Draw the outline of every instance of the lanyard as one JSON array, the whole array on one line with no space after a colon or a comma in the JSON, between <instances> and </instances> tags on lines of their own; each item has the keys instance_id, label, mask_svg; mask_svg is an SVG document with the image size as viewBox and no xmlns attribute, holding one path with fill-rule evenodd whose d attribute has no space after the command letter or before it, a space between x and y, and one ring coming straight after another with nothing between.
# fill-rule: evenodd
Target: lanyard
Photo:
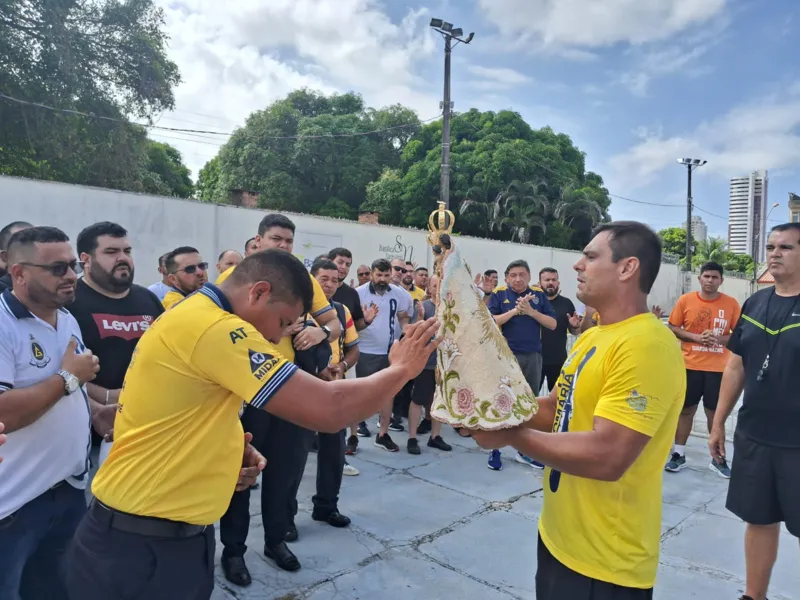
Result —
<instances>
[{"instance_id":1,"label":"lanyard","mask_svg":"<svg viewBox=\"0 0 800 600\"><path fill-rule=\"evenodd\" d=\"M764 380L768 374L770 360L770 356L777 346L780 336L791 314L793 314L800 300L800 294L796 296L794 302L788 311L784 316L776 333L773 337L769 332L769 309L771 300L776 294L774 287L768 298L764 318L764 328L766 339L767 353L761 368L757 374L757 381L760 382ZM770 346L770 340L774 337L774 341Z\"/></svg>"}]
</instances>

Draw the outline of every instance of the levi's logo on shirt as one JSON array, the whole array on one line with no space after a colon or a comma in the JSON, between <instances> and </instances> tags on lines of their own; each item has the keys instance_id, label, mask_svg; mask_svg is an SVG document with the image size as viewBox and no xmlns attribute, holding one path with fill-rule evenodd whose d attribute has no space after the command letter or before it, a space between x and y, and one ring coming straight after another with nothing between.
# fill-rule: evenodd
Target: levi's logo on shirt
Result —
<instances>
[{"instance_id":1,"label":"levi's logo on shirt","mask_svg":"<svg viewBox=\"0 0 800 600\"><path fill-rule=\"evenodd\" d=\"M151 325L153 321L153 317L149 315L140 315L126 316L97 313L93 317L101 339L112 337L116 337L128 340L132 340L140 338L143 334Z\"/></svg>"}]
</instances>

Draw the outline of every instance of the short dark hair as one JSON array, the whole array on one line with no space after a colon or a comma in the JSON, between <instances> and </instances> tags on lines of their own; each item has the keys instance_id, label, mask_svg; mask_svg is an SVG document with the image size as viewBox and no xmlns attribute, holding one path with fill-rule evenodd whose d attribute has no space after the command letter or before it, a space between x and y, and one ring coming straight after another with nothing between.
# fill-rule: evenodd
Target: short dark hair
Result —
<instances>
[{"instance_id":1,"label":"short dark hair","mask_svg":"<svg viewBox=\"0 0 800 600\"><path fill-rule=\"evenodd\" d=\"M288 218L281 214L273 213L265 216L260 222L258 230L258 235L263 236L269 229L277 227L291 230L294 234L296 228L294 223Z\"/></svg>"},{"instance_id":2,"label":"short dark hair","mask_svg":"<svg viewBox=\"0 0 800 600\"><path fill-rule=\"evenodd\" d=\"M318 258L312 265L310 271L312 276L316 276L320 270L334 270L338 272L338 268L336 264L330 260L326 258Z\"/></svg>"},{"instance_id":3,"label":"short dark hair","mask_svg":"<svg viewBox=\"0 0 800 600\"><path fill-rule=\"evenodd\" d=\"M244 251L247 252L247 247L250 243L256 239L255 236L253 236L246 241L244 247Z\"/></svg>"},{"instance_id":4,"label":"short dark hair","mask_svg":"<svg viewBox=\"0 0 800 600\"><path fill-rule=\"evenodd\" d=\"M710 261L703 264L700 268L700 275L707 271L715 271L719 273L721 277L724 275L724 269L722 265L714 261Z\"/></svg>"},{"instance_id":5,"label":"short dark hair","mask_svg":"<svg viewBox=\"0 0 800 600\"><path fill-rule=\"evenodd\" d=\"M314 293L312 281L305 267L301 261L290 253L279 249L266 249L245 258L233 271L224 284L240 285L264 281L270 282L273 298L280 300L301 300L304 314L310 312Z\"/></svg>"},{"instance_id":6,"label":"short dark hair","mask_svg":"<svg viewBox=\"0 0 800 600\"><path fill-rule=\"evenodd\" d=\"M90 254L96 250L98 246L98 237L106 235L115 238L122 238L127 237L128 233L126 229L119 224L107 221L103 221L85 227L78 235L76 242L76 249L79 254L85 253Z\"/></svg>"},{"instance_id":7,"label":"short dark hair","mask_svg":"<svg viewBox=\"0 0 800 600\"><path fill-rule=\"evenodd\" d=\"M510 271L515 268L524 268L530 275L530 269L529 265L526 261L522 259L518 259L511 262L506 268L504 275L507 276Z\"/></svg>"},{"instance_id":8,"label":"short dark hair","mask_svg":"<svg viewBox=\"0 0 800 600\"><path fill-rule=\"evenodd\" d=\"M165 266L167 255L168 257L169 253L163 253L158 259L158 266L160 267Z\"/></svg>"},{"instance_id":9,"label":"short dark hair","mask_svg":"<svg viewBox=\"0 0 800 600\"><path fill-rule=\"evenodd\" d=\"M28 222L20 221L13 221L1 229L0 230L0 250L6 250L14 229L23 228L30 228L34 226Z\"/></svg>"},{"instance_id":10,"label":"short dark hair","mask_svg":"<svg viewBox=\"0 0 800 600\"><path fill-rule=\"evenodd\" d=\"M219 262L221 261L228 252L236 252L238 255L238 251L232 249L228 249L221 252L217 260Z\"/></svg>"},{"instance_id":11,"label":"short dark hair","mask_svg":"<svg viewBox=\"0 0 800 600\"><path fill-rule=\"evenodd\" d=\"M488 277L492 275L497 275L498 273L498 271L493 269L486 269L488 270L484 271L484 277Z\"/></svg>"},{"instance_id":12,"label":"short dark hair","mask_svg":"<svg viewBox=\"0 0 800 600\"><path fill-rule=\"evenodd\" d=\"M342 247L338 247L333 249L327 254L327 258L334 261L337 257L341 256L352 260L352 255L351 251Z\"/></svg>"},{"instance_id":13,"label":"short dark hair","mask_svg":"<svg viewBox=\"0 0 800 600\"><path fill-rule=\"evenodd\" d=\"M387 259L381 258L373 261L371 265L371 271L375 271L384 272L391 270L391 262Z\"/></svg>"},{"instance_id":14,"label":"short dark hair","mask_svg":"<svg viewBox=\"0 0 800 600\"><path fill-rule=\"evenodd\" d=\"M422 271L428 272L428 271L427 267L423 266L422 266L415 268L415 273Z\"/></svg>"},{"instance_id":15,"label":"short dark hair","mask_svg":"<svg viewBox=\"0 0 800 600\"><path fill-rule=\"evenodd\" d=\"M643 223L632 221L615 221L597 226L592 233L592 239L601 233L609 232L609 243L612 253L612 261L616 263L624 258L635 257L640 261L640 271L639 288L644 294L649 294L655 282L661 266L662 247L660 238L652 229Z\"/></svg>"},{"instance_id":16,"label":"short dark hair","mask_svg":"<svg viewBox=\"0 0 800 600\"><path fill-rule=\"evenodd\" d=\"M181 255L195 253L200 253L196 248L188 246L182 246L176 248L167 254L165 261L165 267L168 273L172 274L176 272L178 266L176 260L177 257Z\"/></svg>"},{"instance_id":17,"label":"short dark hair","mask_svg":"<svg viewBox=\"0 0 800 600\"><path fill-rule=\"evenodd\" d=\"M539 277L540 279L542 275L546 273L552 273L558 275L558 271L555 268L551 267L545 267L539 270Z\"/></svg>"},{"instance_id":18,"label":"short dark hair","mask_svg":"<svg viewBox=\"0 0 800 600\"><path fill-rule=\"evenodd\" d=\"M773 227L769 233L776 232L794 231L800 239L800 223L794 222L788 222L786 223L777 225ZM0 249L2 249L1 245Z\"/></svg>"},{"instance_id":19,"label":"short dark hair","mask_svg":"<svg viewBox=\"0 0 800 600\"><path fill-rule=\"evenodd\" d=\"M69 237L61 230L57 228L48 226L32 227L15 232L9 239L7 247L8 259L9 265L16 263L16 255L22 252L24 248L29 248L35 244L40 243L58 243L69 242Z\"/></svg>"}]
</instances>

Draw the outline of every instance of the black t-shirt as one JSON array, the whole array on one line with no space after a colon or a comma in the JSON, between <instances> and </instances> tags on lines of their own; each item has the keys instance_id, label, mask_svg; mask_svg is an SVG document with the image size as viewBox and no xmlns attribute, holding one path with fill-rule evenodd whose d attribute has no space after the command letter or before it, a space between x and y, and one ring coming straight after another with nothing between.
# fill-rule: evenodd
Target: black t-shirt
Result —
<instances>
[{"instance_id":1,"label":"black t-shirt","mask_svg":"<svg viewBox=\"0 0 800 600\"><path fill-rule=\"evenodd\" d=\"M346 283L342 283L331 298L334 301L346 306L349 310L354 321L356 322L364 318L363 311L359 295L357 291Z\"/></svg>"},{"instance_id":2,"label":"black t-shirt","mask_svg":"<svg viewBox=\"0 0 800 600\"><path fill-rule=\"evenodd\" d=\"M772 288L754 293L742 306L742 314L729 340L728 347L732 352L742 357L745 373L745 384L743 404L738 414L737 432L762 444L771 446L800 448L800 296L784 297L777 295ZM756 380L768 353L769 364L762 381Z\"/></svg>"},{"instance_id":3,"label":"black t-shirt","mask_svg":"<svg viewBox=\"0 0 800 600\"><path fill-rule=\"evenodd\" d=\"M109 298L89 287L82 279L78 281L75 300L68 308L78 322L84 343L100 360L100 369L93 383L108 389L117 389L121 387L134 350L141 336L164 310L162 305L154 294L144 287L133 285L126 297L119 299Z\"/></svg>"},{"instance_id":4,"label":"black t-shirt","mask_svg":"<svg viewBox=\"0 0 800 600\"><path fill-rule=\"evenodd\" d=\"M557 326L555 330L550 330L541 326L541 335L543 364L548 365L563 365L567 357L566 345L567 341L567 335L569 328L568 315L575 313L575 306L571 300L560 295L553 299L549 299L556 316Z\"/></svg>"}]
</instances>

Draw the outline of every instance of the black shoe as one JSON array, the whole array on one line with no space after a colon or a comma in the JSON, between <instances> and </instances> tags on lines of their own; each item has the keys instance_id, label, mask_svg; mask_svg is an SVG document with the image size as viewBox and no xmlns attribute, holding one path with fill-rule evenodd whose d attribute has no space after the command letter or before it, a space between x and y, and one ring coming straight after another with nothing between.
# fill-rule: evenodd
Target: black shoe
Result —
<instances>
[{"instance_id":1,"label":"black shoe","mask_svg":"<svg viewBox=\"0 0 800 600\"><path fill-rule=\"evenodd\" d=\"M341 528L349 526L351 523L351 519L335 510L326 514L316 513L312 512L312 519L316 521L326 522L333 527Z\"/></svg>"},{"instance_id":2,"label":"black shoe","mask_svg":"<svg viewBox=\"0 0 800 600\"><path fill-rule=\"evenodd\" d=\"M418 442L416 438L409 438L407 442L407 453L414 455L420 455L421 451Z\"/></svg>"},{"instance_id":3,"label":"black shoe","mask_svg":"<svg viewBox=\"0 0 800 600\"><path fill-rule=\"evenodd\" d=\"M226 579L230 582L238 586L245 587L251 585L252 579L243 557L239 556L227 557L222 556L221 565Z\"/></svg>"},{"instance_id":4,"label":"black shoe","mask_svg":"<svg viewBox=\"0 0 800 600\"><path fill-rule=\"evenodd\" d=\"M417 430L417 434L424 435L430 433L432 429L432 422L428 419L423 419L420 423Z\"/></svg>"},{"instance_id":5,"label":"black shoe","mask_svg":"<svg viewBox=\"0 0 800 600\"><path fill-rule=\"evenodd\" d=\"M395 443L392 440L388 434L380 435L375 436L374 445L387 451L391 452L395 452L399 451L399 446Z\"/></svg>"},{"instance_id":6,"label":"black shoe","mask_svg":"<svg viewBox=\"0 0 800 600\"><path fill-rule=\"evenodd\" d=\"M399 432L404 432L404 427L402 423L402 419L393 417L390 421L388 428L390 431Z\"/></svg>"},{"instance_id":7,"label":"black shoe","mask_svg":"<svg viewBox=\"0 0 800 600\"><path fill-rule=\"evenodd\" d=\"M437 436L435 437L430 437L427 443L428 448L429 447L438 449L442 451L452 451L452 446L445 442L441 436Z\"/></svg>"},{"instance_id":8,"label":"black shoe","mask_svg":"<svg viewBox=\"0 0 800 600\"><path fill-rule=\"evenodd\" d=\"M296 542L299 536L298 531L295 525L291 524L289 528L284 537L284 542Z\"/></svg>"},{"instance_id":9,"label":"black shoe","mask_svg":"<svg viewBox=\"0 0 800 600\"><path fill-rule=\"evenodd\" d=\"M264 551L265 556L273 560L280 569L292 572L301 569L301 564L297 558L288 547L284 541L277 544L265 546Z\"/></svg>"},{"instance_id":10,"label":"black shoe","mask_svg":"<svg viewBox=\"0 0 800 600\"><path fill-rule=\"evenodd\" d=\"M358 450L358 445L359 441L357 435L350 435L347 440L345 454L349 456L352 456L356 454Z\"/></svg>"},{"instance_id":11,"label":"black shoe","mask_svg":"<svg viewBox=\"0 0 800 600\"><path fill-rule=\"evenodd\" d=\"M360 422L358 427L357 432L358 437L363 437L368 438L372 435L367 426L365 421Z\"/></svg>"}]
</instances>

